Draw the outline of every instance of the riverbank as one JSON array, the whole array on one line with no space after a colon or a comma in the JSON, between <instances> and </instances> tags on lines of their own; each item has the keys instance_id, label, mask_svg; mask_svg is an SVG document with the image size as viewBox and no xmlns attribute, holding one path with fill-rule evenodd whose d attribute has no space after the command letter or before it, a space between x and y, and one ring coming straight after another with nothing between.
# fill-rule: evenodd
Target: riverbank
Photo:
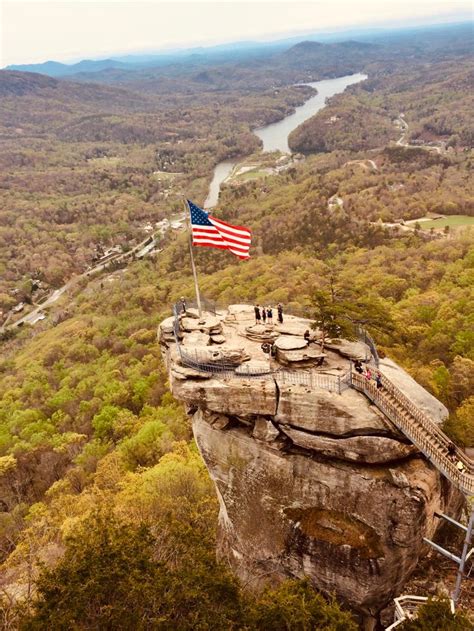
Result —
<instances>
[{"instance_id":1,"label":"riverbank","mask_svg":"<svg viewBox=\"0 0 474 631\"><path fill-rule=\"evenodd\" d=\"M304 84L316 90L316 94L308 99L304 104L296 108L293 113L279 121L253 131L262 140L262 153L277 152L284 155L292 155L288 143L288 135L306 120L319 112L326 104L327 99L344 91L348 86L367 79L367 75L360 73ZM236 177L244 175L239 170L250 165L234 160L226 160L216 165L210 185L209 193L204 203L206 209L212 208L217 205L221 185L225 182L234 181ZM251 179L251 168L245 171L250 174L245 177ZM254 177L260 177L266 174L262 172ZM274 165L273 169L278 169L278 164Z\"/></svg>"}]
</instances>

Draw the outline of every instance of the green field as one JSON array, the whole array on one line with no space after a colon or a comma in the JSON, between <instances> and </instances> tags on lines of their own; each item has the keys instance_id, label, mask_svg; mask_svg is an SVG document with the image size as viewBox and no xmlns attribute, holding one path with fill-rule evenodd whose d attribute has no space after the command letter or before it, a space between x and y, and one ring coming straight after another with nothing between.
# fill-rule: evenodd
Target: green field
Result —
<instances>
[{"instance_id":1,"label":"green field","mask_svg":"<svg viewBox=\"0 0 474 631\"><path fill-rule=\"evenodd\" d=\"M444 229L445 226L453 227L457 227L470 225L474 225L474 217L463 215L453 215L448 217L427 221L419 221L421 229L431 229L432 227L436 229Z\"/></svg>"},{"instance_id":2,"label":"green field","mask_svg":"<svg viewBox=\"0 0 474 631\"><path fill-rule=\"evenodd\" d=\"M269 173L268 172L264 170L260 170L256 169L256 170L247 171L247 172L239 174L237 177L238 180L249 180L258 179L269 175Z\"/></svg>"}]
</instances>

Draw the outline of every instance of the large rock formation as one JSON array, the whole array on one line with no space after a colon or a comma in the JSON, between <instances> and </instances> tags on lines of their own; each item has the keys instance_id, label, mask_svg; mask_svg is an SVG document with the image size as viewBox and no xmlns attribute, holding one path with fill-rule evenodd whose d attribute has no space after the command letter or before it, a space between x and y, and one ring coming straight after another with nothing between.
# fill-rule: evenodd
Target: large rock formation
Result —
<instances>
[{"instance_id":1,"label":"large rock formation","mask_svg":"<svg viewBox=\"0 0 474 631\"><path fill-rule=\"evenodd\" d=\"M182 350L189 348L185 336L198 333L209 338L204 349L219 350L228 356L251 357L250 362L240 364L239 375L203 373L186 365L186 355L180 355L170 337L170 321L165 321L159 336L168 365L172 393L189 406L195 438L215 485L220 504L218 546L219 555L227 559L240 579L254 588L288 577L309 577L316 588L335 596L363 615L374 615L398 593L424 553L422 537L434 535L438 522L433 512L458 506L459 495L375 406L363 395L349 387L346 378L350 356L370 355L370 351L358 344L336 344L326 354L325 366L301 369L298 352L292 365L290 351L307 350L306 361L321 355L318 343L302 340L308 321L285 317L285 325L268 330L252 326L253 308L236 304L218 316L220 328L213 317L211 327L185 319ZM438 421L447 413L443 406L392 362L387 362L391 378ZM277 337L275 357L262 352L261 341ZM219 346L214 348L210 333L219 335ZM278 362L278 352L283 352L284 370Z\"/></svg>"}]
</instances>

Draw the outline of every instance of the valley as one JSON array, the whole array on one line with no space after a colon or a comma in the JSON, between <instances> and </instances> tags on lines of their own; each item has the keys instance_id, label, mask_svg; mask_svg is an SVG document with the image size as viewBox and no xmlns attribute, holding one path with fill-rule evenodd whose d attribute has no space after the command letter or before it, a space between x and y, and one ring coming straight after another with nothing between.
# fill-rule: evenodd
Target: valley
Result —
<instances>
[{"instance_id":1,"label":"valley","mask_svg":"<svg viewBox=\"0 0 474 631\"><path fill-rule=\"evenodd\" d=\"M352 631L367 623L380 630L393 622L392 594L434 595L452 590L455 566L425 548L415 524L434 532L433 504L465 517L446 479L372 408L361 392L336 393L256 380L247 388L207 378L179 365L171 378L156 337L182 296L191 304L194 288L183 211L184 196L230 224L248 226L252 232L251 259L240 262L225 251L196 247L195 258L202 296L219 311L228 340L263 357L260 341L250 343L224 315L230 304L252 329L254 305L282 306L302 339L325 299L338 318L341 310L354 314L376 341L383 372L391 362L443 411L440 425L467 462L474 446L474 339L472 329L474 268L473 101L470 89L474 68L468 27L456 26L366 41L299 42L258 52L129 68L85 65L59 78L16 69L0 70L0 622L6 630L59 628L104 629L278 629L282 618L306 611L305 628ZM285 470L285 533L281 534L276 516L265 530L265 546L281 555L254 567L252 543L269 496L262 480L276 478ZM311 565L312 584L331 585L334 557L347 567L350 581L338 579L343 599L327 601L304 580L296 559L312 549L304 530L314 533L325 558L324 581ZM239 510L232 513L242 561L222 535L224 514L206 465L222 489L256 510L246 524ZM274 564L284 567L287 579L251 594L242 587L247 575L264 575ZM295 428L283 417L289 400L312 419L336 419L334 427ZM388 488L394 504L371 512L371 524L365 523L360 508L376 489ZM373 459L389 456L365 447L381 439L395 443L402 456L388 467ZM190 315L183 338L209 352L223 348L195 328ZM459 630L474 604L473 580L465 580L459 603ZM324 353L313 339L312 355L326 355L329 372L343 364L336 344ZM321 503L312 513L291 503L291 484L297 497ZM230 558L241 583L215 555L216 544ZM458 550L462 538L444 530L439 538ZM186 392L190 381L200 394L192 394L207 413L202 417ZM403 572L386 562L393 549L403 561ZM302 463L317 472L309 493ZM244 485L258 471L258 498ZM272 386L279 413L268 411L272 400L262 389ZM270 425L274 421L285 436L284 450ZM365 585L357 584L356 563L363 563ZM345 486L357 479L365 499ZM281 349L280 356L292 359L300 351ZM354 547L348 552L341 533L347 532ZM376 568L385 568L383 595ZM196 447L189 411L199 432ZM352 451L364 443L363 461ZM304 450L295 442L306 431ZM330 413L314 412L323 401ZM245 464L247 446L256 456ZM350 517L340 508L350 499Z\"/></svg>"}]
</instances>

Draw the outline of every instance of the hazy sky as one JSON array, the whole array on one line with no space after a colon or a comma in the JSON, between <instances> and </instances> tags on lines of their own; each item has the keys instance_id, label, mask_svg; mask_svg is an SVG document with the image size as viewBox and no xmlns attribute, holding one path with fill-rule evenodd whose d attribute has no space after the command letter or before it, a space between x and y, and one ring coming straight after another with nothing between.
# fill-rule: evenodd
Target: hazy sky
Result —
<instances>
[{"instance_id":1,"label":"hazy sky","mask_svg":"<svg viewBox=\"0 0 474 631\"><path fill-rule=\"evenodd\" d=\"M313 0L308 2L263 0L204 2L197 0L176 0L172 2L159 0L138 1L104 0L49 0L0 0L0 67L12 63L40 62L50 59L68 61L88 57L103 57L110 54L156 50L166 47L185 47L196 44L209 44L246 39L263 39L297 32L306 33L317 30L328 30L361 25L372 25L390 22L399 25L427 22L431 23L469 18L472 7L470 0Z\"/></svg>"}]
</instances>

